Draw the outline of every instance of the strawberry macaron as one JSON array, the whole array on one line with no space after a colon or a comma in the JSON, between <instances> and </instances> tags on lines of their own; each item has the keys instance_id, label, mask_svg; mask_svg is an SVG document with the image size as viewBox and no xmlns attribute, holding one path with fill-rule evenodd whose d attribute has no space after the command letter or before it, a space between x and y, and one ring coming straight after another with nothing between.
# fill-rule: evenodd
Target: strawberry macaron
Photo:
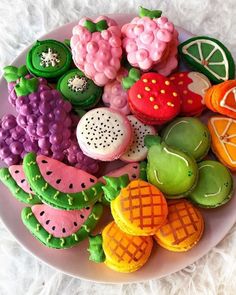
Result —
<instances>
[{"instance_id":1,"label":"strawberry macaron","mask_svg":"<svg viewBox=\"0 0 236 295\"><path fill-rule=\"evenodd\" d=\"M132 68L129 72L129 76L122 80L123 86L125 89L129 89L128 94L128 100L131 111L139 120L146 124L153 125L160 125L165 123L171 120L179 114L180 110L180 96L177 88L173 82L169 79L160 74L152 72L146 73L141 75L139 70Z\"/></svg>"}]
</instances>

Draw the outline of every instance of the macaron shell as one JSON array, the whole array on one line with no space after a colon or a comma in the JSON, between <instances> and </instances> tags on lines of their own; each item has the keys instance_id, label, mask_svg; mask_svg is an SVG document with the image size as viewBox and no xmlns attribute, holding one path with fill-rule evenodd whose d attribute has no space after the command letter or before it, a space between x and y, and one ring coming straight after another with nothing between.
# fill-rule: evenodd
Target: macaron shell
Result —
<instances>
[{"instance_id":1,"label":"macaron shell","mask_svg":"<svg viewBox=\"0 0 236 295\"><path fill-rule=\"evenodd\" d=\"M200 212L189 202L183 199L179 200L168 202L168 208L169 212L168 214L167 221L157 232L154 237L158 244L164 248L171 251L176 252L183 252L189 250L196 245L202 236L204 229L204 221L202 216Z\"/></svg>"},{"instance_id":2,"label":"macaron shell","mask_svg":"<svg viewBox=\"0 0 236 295\"><path fill-rule=\"evenodd\" d=\"M204 161L198 164L199 172L199 180L197 185L191 193L189 197L194 203L201 207L210 208L214 208L222 205L228 202L232 196L233 190L233 180L231 175L229 171L225 166L220 163L216 161L212 161L208 160L209 161Z\"/></svg>"},{"instance_id":3,"label":"macaron shell","mask_svg":"<svg viewBox=\"0 0 236 295\"><path fill-rule=\"evenodd\" d=\"M133 134L130 122L123 114L113 109L103 107L105 108L98 108L91 110L84 115L79 122L77 128L77 137L80 147L85 154L92 158L97 159L103 161L112 161L119 158L123 154L127 151L132 142L133 138Z\"/></svg>"}]
</instances>

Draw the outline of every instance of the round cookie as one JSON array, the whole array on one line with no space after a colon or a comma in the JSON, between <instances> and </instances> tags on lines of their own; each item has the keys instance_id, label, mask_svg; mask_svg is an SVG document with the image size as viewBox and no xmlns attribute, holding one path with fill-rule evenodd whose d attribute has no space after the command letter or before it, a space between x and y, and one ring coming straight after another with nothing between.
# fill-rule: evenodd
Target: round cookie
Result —
<instances>
[{"instance_id":1,"label":"round cookie","mask_svg":"<svg viewBox=\"0 0 236 295\"><path fill-rule=\"evenodd\" d=\"M132 128L130 123L128 119L121 113L113 109L104 107L102 108L98 108L91 110L84 115L80 120L77 127L77 139L81 149L82 149L83 153L92 158L97 159L103 161L112 161L119 158L127 151L132 142L133 136Z\"/></svg>"},{"instance_id":2,"label":"round cookie","mask_svg":"<svg viewBox=\"0 0 236 295\"><path fill-rule=\"evenodd\" d=\"M196 118L187 117L183 117L174 120L165 128L162 134L162 139L169 145L175 148L177 148L191 155L197 161L202 160L207 154L210 148L211 143L211 139L210 134L208 129L200 120Z\"/></svg>"},{"instance_id":3,"label":"round cookie","mask_svg":"<svg viewBox=\"0 0 236 295\"><path fill-rule=\"evenodd\" d=\"M189 197L191 201L192 201L196 204L201 207L209 208L213 208L218 207L228 202L232 196L233 190L233 180L231 175L228 169L223 165L217 161L207 160L208 161L203 161L198 164L199 172L199 178L198 183L194 190L190 193Z\"/></svg>"},{"instance_id":4,"label":"round cookie","mask_svg":"<svg viewBox=\"0 0 236 295\"><path fill-rule=\"evenodd\" d=\"M189 202L183 199L181 200L175 200L168 203L168 213L167 222L155 233L154 237L158 244L164 248L170 251L177 252L184 252L189 250L195 246L201 238L203 234L204 228L204 221L202 216L200 212Z\"/></svg>"},{"instance_id":5,"label":"round cookie","mask_svg":"<svg viewBox=\"0 0 236 295\"><path fill-rule=\"evenodd\" d=\"M119 158L123 161L128 162L137 162L146 159L147 153L147 149L144 144L144 139L146 135L152 135L156 134L156 129L152 126L147 125L143 123L133 115L126 116L130 122L133 129L134 136L133 137L133 141L130 147L125 154L124 154Z\"/></svg>"},{"instance_id":6,"label":"round cookie","mask_svg":"<svg viewBox=\"0 0 236 295\"><path fill-rule=\"evenodd\" d=\"M71 104L77 108L86 109L91 108L97 104L101 97L102 93L102 88L98 86L91 80L86 77L83 72L78 69L72 69L64 74L59 80L57 84L57 88L62 94L65 99L71 102Z\"/></svg>"},{"instance_id":7,"label":"round cookie","mask_svg":"<svg viewBox=\"0 0 236 295\"><path fill-rule=\"evenodd\" d=\"M68 47L61 42L51 39L46 40L37 41L27 54L26 59L26 65L28 69L33 75L49 79L56 80L61 76L70 68L72 61L72 56L70 51Z\"/></svg>"},{"instance_id":8,"label":"round cookie","mask_svg":"<svg viewBox=\"0 0 236 295\"><path fill-rule=\"evenodd\" d=\"M89 249L90 255L89 259L97 263L104 262L106 266L110 268L115 271L119 272L128 273L133 272L141 268L147 261L150 255L153 246L153 242L152 237L148 236L147 237L141 236L133 236L123 232L119 228L114 221L107 225L102 231L101 235L91 236L89 238Z\"/></svg>"},{"instance_id":9,"label":"round cookie","mask_svg":"<svg viewBox=\"0 0 236 295\"><path fill-rule=\"evenodd\" d=\"M191 67L207 76L210 80L216 84L227 80L235 78L235 64L232 56L228 49L219 41L213 38L208 37L204 36L198 36L189 39L179 45L178 49L181 56Z\"/></svg>"}]
</instances>

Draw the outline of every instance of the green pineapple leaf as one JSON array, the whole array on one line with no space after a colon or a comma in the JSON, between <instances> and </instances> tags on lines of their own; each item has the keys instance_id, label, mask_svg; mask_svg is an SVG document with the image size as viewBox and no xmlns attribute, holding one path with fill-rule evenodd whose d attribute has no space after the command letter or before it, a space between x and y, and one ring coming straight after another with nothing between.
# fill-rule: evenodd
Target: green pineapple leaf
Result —
<instances>
[{"instance_id":1,"label":"green pineapple leaf","mask_svg":"<svg viewBox=\"0 0 236 295\"><path fill-rule=\"evenodd\" d=\"M102 187L103 190L105 199L109 202L110 202L116 198L119 194L122 188L125 188L129 183L129 179L128 174L126 174L119 177L114 177L104 176L103 178L105 179L106 183L107 184Z\"/></svg>"}]
</instances>

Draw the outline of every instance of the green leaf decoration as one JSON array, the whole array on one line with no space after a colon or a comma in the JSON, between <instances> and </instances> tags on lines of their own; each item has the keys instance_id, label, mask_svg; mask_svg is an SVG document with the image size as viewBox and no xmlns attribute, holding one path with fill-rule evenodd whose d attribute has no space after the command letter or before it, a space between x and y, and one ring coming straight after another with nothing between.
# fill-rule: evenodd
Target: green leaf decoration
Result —
<instances>
[{"instance_id":1,"label":"green leaf decoration","mask_svg":"<svg viewBox=\"0 0 236 295\"><path fill-rule=\"evenodd\" d=\"M128 77L123 78L122 81L122 85L125 90L130 89L134 83L138 81L140 78L141 74L139 70L135 68L131 68L129 71Z\"/></svg>"},{"instance_id":2,"label":"green leaf decoration","mask_svg":"<svg viewBox=\"0 0 236 295\"><path fill-rule=\"evenodd\" d=\"M85 27L92 33L95 32L100 32L107 29L108 27L107 21L106 20L102 20L96 23L93 22L89 20L86 20L83 25Z\"/></svg>"},{"instance_id":3,"label":"green leaf decoration","mask_svg":"<svg viewBox=\"0 0 236 295\"><path fill-rule=\"evenodd\" d=\"M140 170L139 175L139 179L141 179L145 181L147 180L147 176L146 169L147 163L144 161L140 163L139 166Z\"/></svg>"},{"instance_id":4,"label":"green leaf decoration","mask_svg":"<svg viewBox=\"0 0 236 295\"><path fill-rule=\"evenodd\" d=\"M144 139L144 143L147 148L148 148L154 145L160 145L161 143L161 137L154 135L146 135Z\"/></svg>"},{"instance_id":5,"label":"green leaf decoration","mask_svg":"<svg viewBox=\"0 0 236 295\"><path fill-rule=\"evenodd\" d=\"M62 42L70 49L71 49L70 44L70 39L66 39Z\"/></svg>"},{"instance_id":6,"label":"green leaf decoration","mask_svg":"<svg viewBox=\"0 0 236 295\"><path fill-rule=\"evenodd\" d=\"M104 194L105 199L109 202L110 202L116 198L119 194L122 188L124 188L130 183L128 174L126 174L119 177L110 177L106 176L102 177L106 180L106 185L105 185L102 187Z\"/></svg>"},{"instance_id":7,"label":"green leaf decoration","mask_svg":"<svg viewBox=\"0 0 236 295\"><path fill-rule=\"evenodd\" d=\"M14 87L16 94L18 97L23 96L25 96L31 93L33 93L37 91L39 82L37 78L33 78L29 79L21 78L19 83Z\"/></svg>"},{"instance_id":8,"label":"green leaf decoration","mask_svg":"<svg viewBox=\"0 0 236 295\"><path fill-rule=\"evenodd\" d=\"M89 246L88 250L90 254L89 259L90 260L95 262L98 263L104 262L106 258L103 250L102 241L102 236L103 235L99 234L95 236L90 236L89 239Z\"/></svg>"},{"instance_id":9,"label":"green leaf decoration","mask_svg":"<svg viewBox=\"0 0 236 295\"><path fill-rule=\"evenodd\" d=\"M162 13L162 11L160 10L150 10L145 8L141 6L140 5L139 12L139 16L142 17L148 17L152 19L155 19L161 17Z\"/></svg>"},{"instance_id":10,"label":"green leaf decoration","mask_svg":"<svg viewBox=\"0 0 236 295\"><path fill-rule=\"evenodd\" d=\"M11 82L15 82L22 77L24 77L29 73L25 65L22 66L18 68L14 66L7 66L3 68L4 74L5 75L3 75L5 79L8 83Z\"/></svg>"}]
</instances>

